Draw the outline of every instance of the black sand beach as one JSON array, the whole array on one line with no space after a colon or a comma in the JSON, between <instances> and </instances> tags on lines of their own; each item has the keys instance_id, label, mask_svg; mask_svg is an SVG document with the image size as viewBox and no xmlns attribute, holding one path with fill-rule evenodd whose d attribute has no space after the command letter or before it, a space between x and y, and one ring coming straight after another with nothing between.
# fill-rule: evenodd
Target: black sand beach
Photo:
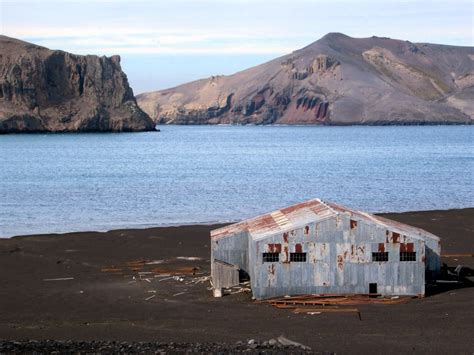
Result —
<instances>
[{"instance_id":1,"label":"black sand beach","mask_svg":"<svg viewBox=\"0 0 474 355\"><path fill-rule=\"evenodd\" d=\"M140 230L117 230L104 233L93 232L15 237L0 240L0 339L9 340L54 340L180 343L221 343L220 351L228 344L255 339L262 342L281 335L310 347L315 352L359 353L398 353L403 352L428 353L472 353L474 349L474 287L435 289L425 299L414 299L405 304L387 305L358 305L362 320L352 314L320 314L316 315L294 314L290 311L254 303L249 293L239 293L214 299L205 278L210 272L210 253L209 232L219 225L152 228ZM441 237L443 254L474 254L474 208L456 210L394 213L383 216L423 228ZM461 265L474 269L474 257L451 256L442 258L450 267ZM175 349L181 351L192 347L186 345Z\"/></svg>"}]
</instances>

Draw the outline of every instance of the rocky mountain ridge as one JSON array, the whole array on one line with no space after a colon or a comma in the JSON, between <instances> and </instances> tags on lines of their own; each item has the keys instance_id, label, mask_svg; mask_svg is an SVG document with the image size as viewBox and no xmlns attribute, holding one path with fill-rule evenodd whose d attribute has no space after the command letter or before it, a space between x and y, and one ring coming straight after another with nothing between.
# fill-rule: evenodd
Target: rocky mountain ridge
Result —
<instances>
[{"instance_id":1,"label":"rocky mountain ridge","mask_svg":"<svg viewBox=\"0 0 474 355\"><path fill-rule=\"evenodd\" d=\"M473 122L474 112L474 48L410 42L379 37L363 38L354 38L338 33L330 33L312 44L287 55L229 76L215 76L181 85L174 88L137 95L138 104L158 123L177 124L315 124L336 125L359 124L469 124Z\"/></svg>"},{"instance_id":2,"label":"rocky mountain ridge","mask_svg":"<svg viewBox=\"0 0 474 355\"><path fill-rule=\"evenodd\" d=\"M94 132L147 131L154 130L155 125L148 115L139 108L126 76L121 69L119 56L101 57L92 55L80 56L57 50L52 50L5 36L0 36L0 133L43 132Z\"/></svg>"}]
</instances>

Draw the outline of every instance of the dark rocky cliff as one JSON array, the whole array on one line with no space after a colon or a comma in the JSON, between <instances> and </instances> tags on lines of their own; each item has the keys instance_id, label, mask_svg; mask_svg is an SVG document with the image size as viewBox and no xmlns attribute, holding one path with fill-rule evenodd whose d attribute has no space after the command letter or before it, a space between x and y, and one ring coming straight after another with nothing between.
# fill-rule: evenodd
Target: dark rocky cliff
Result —
<instances>
[{"instance_id":1,"label":"dark rocky cliff","mask_svg":"<svg viewBox=\"0 0 474 355\"><path fill-rule=\"evenodd\" d=\"M467 124L473 123L474 109L474 48L418 43L378 37L364 38L354 38L338 33L330 33L312 44L285 56L229 76L217 76L192 82L170 89L142 94L137 97L139 104L157 123L195 124L231 123L236 124L316 124L335 125L358 124Z\"/></svg>"},{"instance_id":2,"label":"dark rocky cliff","mask_svg":"<svg viewBox=\"0 0 474 355\"><path fill-rule=\"evenodd\" d=\"M83 56L71 54L63 51L56 51L4 36L0 36L0 133L29 132L100 132L141 131L154 130L155 125L148 115L138 107L126 76L120 67L120 56L100 57L92 55Z\"/></svg>"}]
</instances>

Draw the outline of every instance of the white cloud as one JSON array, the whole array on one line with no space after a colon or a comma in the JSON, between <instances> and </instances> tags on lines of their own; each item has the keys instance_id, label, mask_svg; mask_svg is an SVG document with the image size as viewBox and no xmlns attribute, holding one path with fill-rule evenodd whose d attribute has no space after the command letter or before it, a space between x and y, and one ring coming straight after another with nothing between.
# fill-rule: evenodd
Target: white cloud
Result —
<instances>
[{"instance_id":1,"label":"white cloud","mask_svg":"<svg viewBox=\"0 0 474 355\"><path fill-rule=\"evenodd\" d=\"M77 53L116 54L134 53L151 54L208 54L212 53L233 54L265 54L270 53L281 54L290 52L305 44L304 38L299 37L301 43L292 38L282 36L278 42L274 37L279 35L274 32L270 35L261 35L251 34L248 29L230 28L217 32L201 28L170 28L162 29L115 27L69 27L65 28L49 27L38 27L10 26L4 31L5 35L32 41L37 44L51 48L59 48Z\"/></svg>"},{"instance_id":2,"label":"white cloud","mask_svg":"<svg viewBox=\"0 0 474 355\"><path fill-rule=\"evenodd\" d=\"M216 46L201 46L194 48L181 48L161 46L157 47L115 47L101 48L100 53L109 55L118 53L125 54L206 54L287 54L298 48L294 48L289 46L268 45L266 46L247 44L245 45L233 45L214 47Z\"/></svg>"},{"instance_id":3,"label":"white cloud","mask_svg":"<svg viewBox=\"0 0 474 355\"><path fill-rule=\"evenodd\" d=\"M133 3L123 0L43 0L0 0L0 13L2 4L8 4L0 17L0 29L3 34L33 42L51 48L58 48L77 53L105 54L116 53L195 54L199 53L248 54L281 54L290 52L316 40L328 32L337 31L356 37L366 37L375 35L416 41L472 45L472 17L469 25L461 13L438 1L429 2L440 6L429 6L426 1L404 0L400 6L395 0L384 1L384 6L374 0L363 0L356 5L348 0L295 0L290 3L274 5L284 0L172 0L139 0ZM403 7L403 4L422 4L415 6ZM455 3L467 4L462 0Z\"/></svg>"}]
</instances>

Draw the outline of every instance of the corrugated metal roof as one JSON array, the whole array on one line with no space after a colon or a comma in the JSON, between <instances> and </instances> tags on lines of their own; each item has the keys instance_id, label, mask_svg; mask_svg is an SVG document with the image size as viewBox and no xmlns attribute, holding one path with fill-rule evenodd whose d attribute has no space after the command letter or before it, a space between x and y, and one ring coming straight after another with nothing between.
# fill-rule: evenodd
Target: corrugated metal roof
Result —
<instances>
[{"instance_id":1,"label":"corrugated metal roof","mask_svg":"<svg viewBox=\"0 0 474 355\"><path fill-rule=\"evenodd\" d=\"M327 205L334 209L336 211L340 213L349 213L357 218L380 225L391 231L400 232L404 234L417 235L422 235L425 237L433 238L439 240L439 237L425 230L406 224L392 220L379 216L356 210L351 209L331 202L327 202Z\"/></svg>"},{"instance_id":2,"label":"corrugated metal roof","mask_svg":"<svg viewBox=\"0 0 474 355\"><path fill-rule=\"evenodd\" d=\"M317 222L339 214L349 214L352 218L380 225L391 231L416 236L420 236L438 239L438 237L422 229L360 211L355 210L330 202L324 202L319 199L313 199L265 214L224 227L211 231L211 239L217 239L238 233L248 231L253 237L258 239L272 233L286 231L301 227L308 223Z\"/></svg>"}]
</instances>

